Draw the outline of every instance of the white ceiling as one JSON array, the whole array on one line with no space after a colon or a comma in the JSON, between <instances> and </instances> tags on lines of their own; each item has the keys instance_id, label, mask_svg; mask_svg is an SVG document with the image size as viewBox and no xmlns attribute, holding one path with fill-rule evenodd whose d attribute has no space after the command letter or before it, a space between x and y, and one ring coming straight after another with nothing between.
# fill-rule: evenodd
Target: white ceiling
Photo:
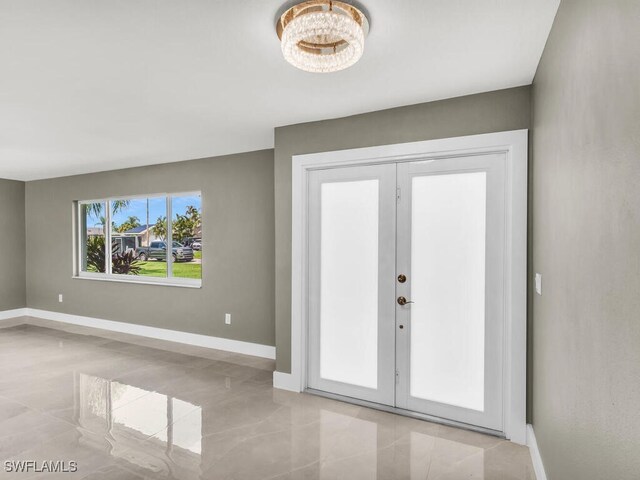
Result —
<instances>
[{"instance_id":1,"label":"white ceiling","mask_svg":"<svg viewBox=\"0 0 640 480\"><path fill-rule=\"evenodd\" d=\"M532 80L560 0L361 0L371 15L371 30L362 60L350 69L333 74L310 74L294 69L283 60L274 30L275 15L285 0L0 0L0 177L27 180L190 159L273 147L273 127L352 114L529 84Z\"/></svg>"}]
</instances>

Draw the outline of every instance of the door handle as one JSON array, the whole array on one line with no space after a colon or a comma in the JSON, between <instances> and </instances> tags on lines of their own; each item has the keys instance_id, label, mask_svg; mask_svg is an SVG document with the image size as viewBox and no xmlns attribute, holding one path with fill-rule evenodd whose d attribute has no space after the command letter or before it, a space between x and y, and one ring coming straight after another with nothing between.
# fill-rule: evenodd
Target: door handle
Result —
<instances>
[{"instance_id":1,"label":"door handle","mask_svg":"<svg viewBox=\"0 0 640 480\"><path fill-rule=\"evenodd\" d=\"M402 306L409 304L414 303L413 301L409 301L403 296L401 296L397 298L397 303Z\"/></svg>"}]
</instances>

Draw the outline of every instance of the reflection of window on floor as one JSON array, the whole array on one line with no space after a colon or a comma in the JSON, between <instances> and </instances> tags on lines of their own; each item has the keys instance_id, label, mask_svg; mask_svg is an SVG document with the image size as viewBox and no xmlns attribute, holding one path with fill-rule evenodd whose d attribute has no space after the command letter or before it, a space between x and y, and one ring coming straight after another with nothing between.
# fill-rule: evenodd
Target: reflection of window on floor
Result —
<instances>
[{"instance_id":1,"label":"reflection of window on floor","mask_svg":"<svg viewBox=\"0 0 640 480\"><path fill-rule=\"evenodd\" d=\"M77 421L83 428L83 435L97 438L86 438L90 442L95 442L107 431L114 441L114 455L124 457L130 462L164 470L166 465L162 458L171 455L173 462L187 469L198 469L200 465L202 413L201 408L186 401L155 392L86 374L79 374L76 383L76 397L78 402Z\"/></svg>"}]
</instances>

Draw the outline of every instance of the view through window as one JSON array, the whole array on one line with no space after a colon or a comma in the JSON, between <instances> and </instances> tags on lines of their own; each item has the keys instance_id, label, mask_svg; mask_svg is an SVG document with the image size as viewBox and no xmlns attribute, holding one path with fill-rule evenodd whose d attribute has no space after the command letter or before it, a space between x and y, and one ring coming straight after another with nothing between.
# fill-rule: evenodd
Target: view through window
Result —
<instances>
[{"instance_id":1,"label":"view through window","mask_svg":"<svg viewBox=\"0 0 640 480\"><path fill-rule=\"evenodd\" d=\"M79 203L80 247L80 276L119 278L153 280L160 281L172 279L181 284L199 284L202 276L202 216L201 193L193 193L117 198Z\"/></svg>"}]
</instances>

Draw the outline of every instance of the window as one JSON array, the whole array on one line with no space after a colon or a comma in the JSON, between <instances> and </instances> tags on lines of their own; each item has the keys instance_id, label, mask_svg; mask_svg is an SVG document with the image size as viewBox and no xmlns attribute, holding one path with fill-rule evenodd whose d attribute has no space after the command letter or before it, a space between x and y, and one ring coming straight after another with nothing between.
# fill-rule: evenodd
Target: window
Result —
<instances>
[{"instance_id":1,"label":"window","mask_svg":"<svg viewBox=\"0 0 640 480\"><path fill-rule=\"evenodd\" d=\"M79 259L77 276L85 278L192 286L200 286L202 274L202 248L201 193L189 193L154 195L139 197L126 197L78 202Z\"/></svg>"}]
</instances>

